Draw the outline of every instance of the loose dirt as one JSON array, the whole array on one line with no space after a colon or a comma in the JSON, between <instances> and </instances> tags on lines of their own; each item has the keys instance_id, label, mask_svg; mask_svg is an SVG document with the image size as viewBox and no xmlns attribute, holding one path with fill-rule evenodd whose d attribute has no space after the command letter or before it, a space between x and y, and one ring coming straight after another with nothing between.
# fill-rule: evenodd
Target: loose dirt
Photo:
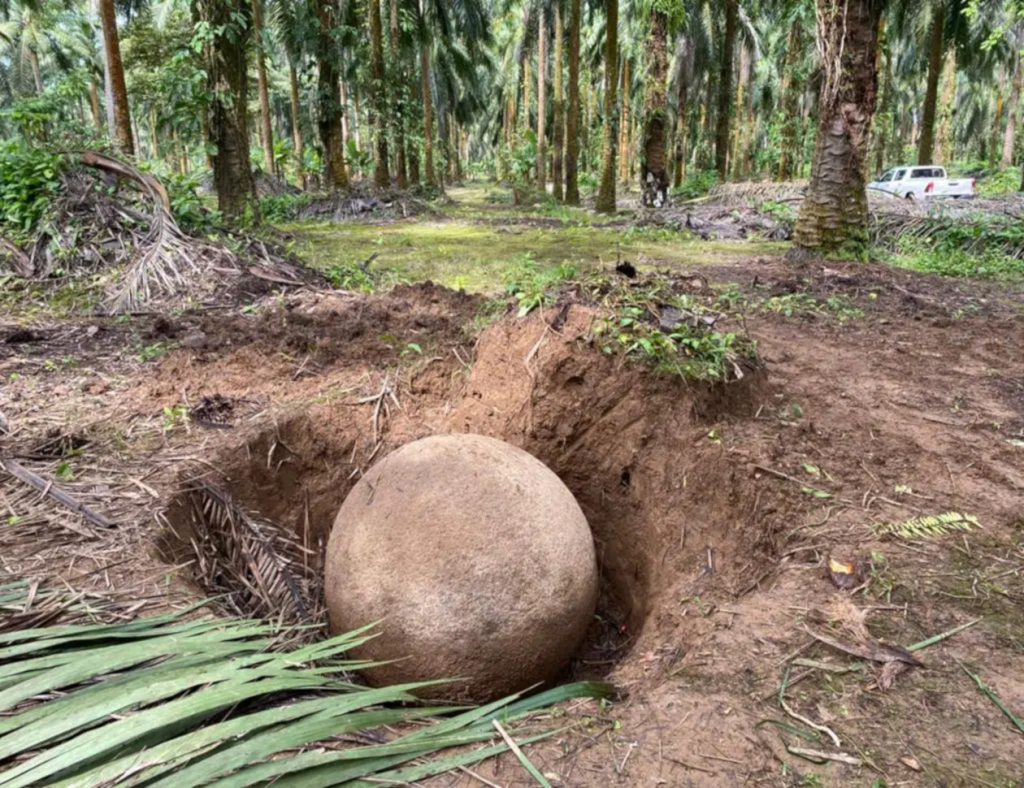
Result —
<instances>
[{"instance_id":1,"label":"loose dirt","mask_svg":"<svg viewBox=\"0 0 1024 788\"><path fill-rule=\"evenodd\" d=\"M10 337L25 327L0 326L0 409L11 426L3 448L120 523L113 533L93 528L4 479L0 501L14 521L0 532L0 565L11 577L60 577L74 587L137 600L159 609L198 594L192 566L173 566L154 547L162 527L155 518L189 483L218 483L241 505L298 536L315 555L343 498L377 456L417 438L442 432L476 432L505 439L544 460L575 494L593 529L602 573L602 598L588 640L567 677L604 677L616 683L621 698L604 709L585 702L563 711L575 728L528 751L540 769L565 785L893 785L1014 785L1022 776L1024 738L963 671L961 663L980 676L1018 716L1024 713L1024 319L1019 292L866 266L820 263L794 269L779 258L763 258L700 271L752 302L799 292L826 306L792 311L749 310L746 329L757 340L764 368L730 384L683 384L601 351L589 338L594 311L584 305L543 309L522 320L510 312L479 334L482 300L427 284L397 289L386 296L305 292L263 299L253 311L219 310L116 321L95 319L32 327L42 338ZM846 674L791 664L809 658L835 669L863 663L814 639L812 631L850 644L859 633L905 647L979 618L978 624L915 654L926 664L889 680L872 663ZM910 541L877 537L871 525L950 511L974 514L983 527L967 533ZM503 786L532 784L514 757L475 767L478 775ZM810 730L780 708L777 695L788 668L787 706L795 713L835 732L841 744L799 738ZM826 574L829 557L858 563L861 580L854 592L837 590ZM813 764L786 746L846 755L862 764ZM827 303L839 295L863 312L857 317ZM438 784L480 784L466 773Z\"/></svg>"}]
</instances>

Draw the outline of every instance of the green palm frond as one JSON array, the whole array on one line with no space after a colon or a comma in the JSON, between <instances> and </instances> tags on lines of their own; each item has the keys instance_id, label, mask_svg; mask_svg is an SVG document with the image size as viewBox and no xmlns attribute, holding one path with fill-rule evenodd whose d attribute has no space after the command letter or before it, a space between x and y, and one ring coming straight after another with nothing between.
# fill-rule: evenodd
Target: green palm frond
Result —
<instances>
[{"instance_id":1,"label":"green palm frond","mask_svg":"<svg viewBox=\"0 0 1024 788\"><path fill-rule=\"evenodd\" d=\"M241 786L270 782L285 785L358 785L363 781L408 782L497 755L508 748L493 729L493 721L516 722L537 710L571 698L608 696L609 685L581 682L524 699L514 696L477 708L439 708L418 703L414 693L432 681L369 689L351 682L352 673L369 666L345 654L374 636L372 626L289 650L275 650L280 628L259 621L217 618L187 621L185 612L123 623L65 625L0 633L0 785L9 788L39 784L68 786L134 785L161 786L210 784ZM0 605L22 607L36 591L27 583L0 585ZM521 745L556 732L527 724L516 731ZM362 745L347 744L354 739L370 743Z\"/></svg>"},{"instance_id":2,"label":"green palm frond","mask_svg":"<svg viewBox=\"0 0 1024 788\"><path fill-rule=\"evenodd\" d=\"M955 531L965 532L981 527L976 516L954 512L948 512L944 514L919 516L902 522L877 524L872 527L875 533L881 536L888 535L908 540L934 538L944 536Z\"/></svg>"}]
</instances>

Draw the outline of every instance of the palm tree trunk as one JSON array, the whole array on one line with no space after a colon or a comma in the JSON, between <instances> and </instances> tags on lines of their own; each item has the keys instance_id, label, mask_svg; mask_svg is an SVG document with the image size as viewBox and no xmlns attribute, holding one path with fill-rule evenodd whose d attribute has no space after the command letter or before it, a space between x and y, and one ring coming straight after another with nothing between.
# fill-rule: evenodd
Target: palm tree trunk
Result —
<instances>
[{"instance_id":1,"label":"palm tree trunk","mask_svg":"<svg viewBox=\"0 0 1024 788\"><path fill-rule=\"evenodd\" d=\"M388 163L387 118L387 92L383 54L383 36L380 0L369 0L369 21L371 44L371 69L372 85L371 90L375 144L375 161L374 182L377 189L384 189L390 186L390 179Z\"/></svg>"},{"instance_id":2,"label":"palm tree trunk","mask_svg":"<svg viewBox=\"0 0 1024 788\"><path fill-rule=\"evenodd\" d=\"M831 0L818 0L818 36L823 65L823 72L819 103L819 126L811 178L794 233L795 257L833 253L864 257L868 249L868 218L864 171L867 143L876 102L878 26L884 3L877 0L849 0L840 6Z\"/></svg>"},{"instance_id":3,"label":"palm tree trunk","mask_svg":"<svg viewBox=\"0 0 1024 788\"><path fill-rule=\"evenodd\" d=\"M564 102L562 76L563 66L563 47L564 31L562 17L561 3L557 1L554 5L554 88L553 111L552 148L552 172L553 194L554 198L559 201L563 201L563 157L564 135Z\"/></svg>"},{"instance_id":4,"label":"palm tree trunk","mask_svg":"<svg viewBox=\"0 0 1024 788\"><path fill-rule=\"evenodd\" d=\"M436 172L434 164L434 117L432 93L431 65L430 61L429 44L423 43L420 47L421 69L421 82L424 122L424 157L425 181L428 186L434 187L438 185Z\"/></svg>"},{"instance_id":5,"label":"palm tree trunk","mask_svg":"<svg viewBox=\"0 0 1024 788\"><path fill-rule=\"evenodd\" d=\"M894 91L891 55L887 50L881 63L884 70L884 77L879 108L877 131L874 141L875 147L875 171L880 174L885 171L885 159L888 153L889 135L892 130L893 121L891 105ZM880 33L880 41L884 40Z\"/></svg>"},{"instance_id":6,"label":"palm tree trunk","mask_svg":"<svg viewBox=\"0 0 1024 788\"><path fill-rule=\"evenodd\" d=\"M346 149L351 138L351 132L349 116L349 99L347 83L345 79L339 79L339 94L341 105L342 142Z\"/></svg>"},{"instance_id":7,"label":"palm tree trunk","mask_svg":"<svg viewBox=\"0 0 1024 788\"><path fill-rule=\"evenodd\" d=\"M1021 102L1022 84L1024 80L1024 58L1018 54L1008 105L1007 123L1004 135L1000 165L1003 170L1012 166L1013 162L1017 123L1020 110L1019 106Z\"/></svg>"},{"instance_id":8,"label":"palm tree trunk","mask_svg":"<svg viewBox=\"0 0 1024 788\"><path fill-rule=\"evenodd\" d=\"M725 27L719 67L718 94L715 145L715 166L721 180L726 180L728 175L728 154L730 142L731 122L731 114L733 99L733 64L738 15L738 0L725 0Z\"/></svg>"},{"instance_id":9,"label":"palm tree trunk","mask_svg":"<svg viewBox=\"0 0 1024 788\"><path fill-rule=\"evenodd\" d=\"M956 55L956 48L950 48L946 55L942 73L942 86L940 102L938 110L936 145L936 163L949 165L954 159L952 124L957 90Z\"/></svg>"},{"instance_id":10,"label":"palm tree trunk","mask_svg":"<svg viewBox=\"0 0 1024 788\"><path fill-rule=\"evenodd\" d=\"M688 131L687 127L688 95L689 81L684 74L679 80L677 91L677 109L674 156L674 176L673 181L676 188L680 187L685 176L685 163L687 152Z\"/></svg>"},{"instance_id":11,"label":"palm tree trunk","mask_svg":"<svg viewBox=\"0 0 1024 788\"><path fill-rule=\"evenodd\" d=\"M317 9L320 25L317 42L318 70L318 98L319 114L318 123L325 166L326 185L330 189L347 189L349 185L342 138L339 76L338 63L334 46L335 8L331 0L318 0Z\"/></svg>"},{"instance_id":12,"label":"palm tree trunk","mask_svg":"<svg viewBox=\"0 0 1024 788\"><path fill-rule=\"evenodd\" d=\"M33 82L36 95L41 95L45 88L43 83L40 63L38 53L33 49L28 49L27 53L33 78Z\"/></svg>"},{"instance_id":13,"label":"palm tree trunk","mask_svg":"<svg viewBox=\"0 0 1024 788\"><path fill-rule=\"evenodd\" d=\"M934 136L939 80L941 72L944 38L945 6L938 6L933 11L930 41L926 96L922 114L922 123L918 154L918 164L931 164L934 154Z\"/></svg>"},{"instance_id":14,"label":"palm tree trunk","mask_svg":"<svg viewBox=\"0 0 1024 788\"><path fill-rule=\"evenodd\" d=\"M522 63L522 93L521 110L522 114L521 127L524 129L530 129L530 113L532 102L532 95L531 91L532 81L532 73L530 59L525 56Z\"/></svg>"},{"instance_id":15,"label":"palm tree trunk","mask_svg":"<svg viewBox=\"0 0 1024 788\"><path fill-rule=\"evenodd\" d=\"M119 150L126 155L134 155L135 152L124 72L120 51L114 0L99 0L99 7L107 68L110 75L115 125L116 140Z\"/></svg>"},{"instance_id":16,"label":"palm tree trunk","mask_svg":"<svg viewBox=\"0 0 1024 788\"><path fill-rule=\"evenodd\" d=\"M248 122L248 86L246 49L251 32L250 20L245 3L240 0L204 0L203 18L216 33L212 41L206 45L205 56L210 102L209 129L213 151L213 174L219 209L228 219L239 219L250 209L257 220L259 208L250 165L250 146Z\"/></svg>"},{"instance_id":17,"label":"palm tree trunk","mask_svg":"<svg viewBox=\"0 0 1024 788\"><path fill-rule=\"evenodd\" d=\"M622 63L621 116L620 120L618 162L620 183L627 187L630 180L630 169L629 164L631 120L630 116L632 79L631 74L631 62L630 58L625 58Z\"/></svg>"},{"instance_id":18,"label":"palm tree trunk","mask_svg":"<svg viewBox=\"0 0 1024 788\"><path fill-rule=\"evenodd\" d=\"M399 189L404 190L408 188L408 171L406 155L406 146L404 130L404 96L402 92L407 81L404 57L401 51L398 0L390 0L390 26L389 24L391 54L397 74L398 95L395 96L394 129L394 135L396 151L396 182Z\"/></svg>"},{"instance_id":19,"label":"palm tree trunk","mask_svg":"<svg viewBox=\"0 0 1024 788\"><path fill-rule=\"evenodd\" d=\"M643 204L650 207L660 208L668 202L669 181L666 158L666 129L668 116L667 95L668 54L667 49L667 18L665 12L657 9L651 11L651 25L647 51L648 61L648 70L645 100L645 123L641 183Z\"/></svg>"},{"instance_id":20,"label":"palm tree trunk","mask_svg":"<svg viewBox=\"0 0 1024 788\"><path fill-rule=\"evenodd\" d=\"M616 90L618 82L618 0L605 0L606 11L605 69L604 119L602 145L602 176L595 206L598 212L613 213L616 207L616 153L617 103Z\"/></svg>"},{"instance_id":21,"label":"palm tree trunk","mask_svg":"<svg viewBox=\"0 0 1024 788\"><path fill-rule=\"evenodd\" d=\"M736 181L742 179L745 162L743 152L744 127L746 116L747 97L749 92L750 62L750 56L748 47L741 43L739 55L739 63L737 85L737 96L735 106L736 121L732 128L729 161L732 165L733 177Z\"/></svg>"},{"instance_id":22,"label":"palm tree trunk","mask_svg":"<svg viewBox=\"0 0 1024 788\"><path fill-rule=\"evenodd\" d=\"M565 202L571 205L579 205L578 175L580 103L579 67L580 55L581 11L581 0L571 0L570 15L568 81L568 109L566 121Z\"/></svg>"},{"instance_id":23,"label":"palm tree trunk","mask_svg":"<svg viewBox=\"0 0 1024 788\"><path fill-rule=\"evenodd\" d=\"M547 74L547 41L544 8L542 4L539 9L538 26L538 61L537 80L538 102L537 128L536 173L537 188L542 192L546 192L547 175L546 154Z\"/></svg>"},{"instance_id":24,"label":"palm tree trunk","mask_svg":"<svg viewBox=\"0 0 1024 788\"><path fill-rule=\"evenodd\" d=\"M157 111L155 106L151 106L149 114L149 119L151 144L152 159L158 159L161 155L159 143Z\"/></svg>"},{"instance_id":25,"label":"palm tree trunk","mask_svg":"<svg viewBox=\"0 0 1024 788\"><path fill-rule=\"evenodd\" d=\"M89 93L90 105L93 121L96 127L98 133L102 135L104 128L98 88L95 79L90 79L89 86Z\"/></svg>"},{"instance_id":26,"label":"palm tree trunk","mask_svg":"<svg viewBox=\"0 0 1024 788\"><path fill-rule=\"evenodd\" d=\"M300 102L298 75L294 65L289 59L290 105L290 112L294 153L296 161L296 170L300 185L304 191L307 187L307 179L305 169L305 145L301 125Z\"/></svg>"},{"instance_id":27,"label":"palm tree trunk","mask_svg":"<svg viewBox=\"0 0 1024 788\"><path fill-rule=\"evenodd\" d=\"M791 25L788 38L786 59L783 73L782 100L781 154L779 165L779 179L783 181L792 180L795 176L795 159L798 145L797 140L800 125L799 106L800 97L805 89L799 77L798 71L802 50L802 30L800 20L795 18Z\"/></svg>"},{"instance_id":28,"label":"palm tree trunk","mask_svg":"<svg viewBox=\"0 0 1024 788\"><path fill-rule=\"evenodd\" d=\"M256 43L258 90L260 105L261 134L264 159L264 169L269 174L274 174L275 163L269 92L263 40L263 15L262 0L252 0L253 32Z\"/></svg>"}]
</instances>

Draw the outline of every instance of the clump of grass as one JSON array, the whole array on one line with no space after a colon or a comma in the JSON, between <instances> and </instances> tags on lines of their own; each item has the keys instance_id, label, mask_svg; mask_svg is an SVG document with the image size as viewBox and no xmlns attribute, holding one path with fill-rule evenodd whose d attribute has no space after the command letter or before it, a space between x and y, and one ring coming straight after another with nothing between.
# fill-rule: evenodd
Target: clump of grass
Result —
<instances>
[{"instance_id":1,"label":"clump of grass","mask_svg":"<svg viewBox=\"0 0 1024 788\"><path fill-rule=\"evenodd\" d=\"M830 316L842 323L863 317L865 312L844 296L831 296L821 301L808 293L799 292L774 296L756 302L752 305L759 310L789 317L807 317Z\"/></svg>"},{"instance_id":2,"label":"clump of grass","mask_svg":"<svg viewBox=\"0 0 1024 788\"><path fill-rule=\"evenodd\" d=\"M917 240L900 242L900 249L898 253L889 257L888 262L897 267L954 278L974 278L1013 281L1024 280L1024 260L993 250L975 253L956 247L956 240L944 241L936 245Z\"/></svg>"},{"instance_id":3,"label":"clump of grass","mask_svg":"<svg viewBox=\"0 0 1024 788\"><path fill-rule=\"evenodd\" d=\"M578 275L578 269L573 265L565 262L553 267L546 267L541 265L528 254L518 259L506 270L505 277L506 293L515 297L519 304L519 317L525 316L535 309L553 302L553 290L556 285L575 279Z\"/></svg>"}]
</instances>

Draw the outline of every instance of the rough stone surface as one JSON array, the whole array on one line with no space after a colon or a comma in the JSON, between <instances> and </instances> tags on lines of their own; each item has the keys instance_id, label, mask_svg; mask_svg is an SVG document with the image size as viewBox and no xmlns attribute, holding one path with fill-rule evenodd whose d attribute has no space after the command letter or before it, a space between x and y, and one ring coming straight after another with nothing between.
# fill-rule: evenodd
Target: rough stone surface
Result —
<instances>
[{"instance_id":1,"label":"rough stone surface","mask_svg":"<svg viewBox=\"0 0 1024 788\"><path fill-rule=\"evenodd\" d=\"M421 691L420 695L483 702L555 678L579 646L596 608L598 577L592 535L580 506L559 478L536 458L510 444L480 435L454 434L429 437L403 446L375 465L352 490L337 515L329 541L326 565L326 594L332 632L342 632L382 619L382 634L355 652L359 658L401 661L371 670L366 675L370 683L381 684L454 677L466 681Z\"/></svg>"}]
</instances>

